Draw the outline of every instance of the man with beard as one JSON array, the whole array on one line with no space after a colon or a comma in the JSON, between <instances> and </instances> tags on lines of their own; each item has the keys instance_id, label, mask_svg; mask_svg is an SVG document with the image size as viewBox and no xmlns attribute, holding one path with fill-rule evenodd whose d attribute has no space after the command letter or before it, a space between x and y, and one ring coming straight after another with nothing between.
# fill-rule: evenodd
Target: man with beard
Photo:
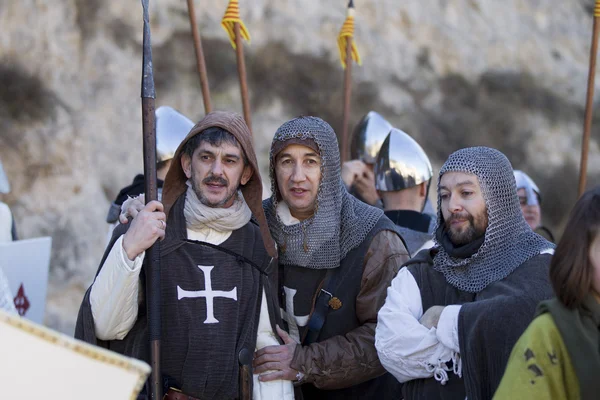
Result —
<instances>
[{"instance_id":1,"label":"man with beard","mask_svg":"<svg viewBox=\"0 0 600 400\"><path fill-rule=\"evenodd\" d=\"M335 133L327 123L316 117L300 117L284 123L275 134L270 151L270 169L272 181L272 196L263 203L271 232L278 246L280 267L280 292L283 317L290 333L281 335L284 345L267 347L255 353L254 366L262 381L283 379L296 382L298 395L306 399L361 399L394 398L400 394L399 384L390 374L386 374L378 359L374 345L374 334L378 311L384 301L387 287L400 266L408 260L408 253L394 225L379 209L369 206L350 195L341 180L339 148Z\"/></svg>"},{"instance_id":2,"label":"man with beard","mask_svg":"<svg viewBox=\"0 0 600 400\"><path fill-rule=\"evenodd\" d=\"M530 230L521 212L511 164L500 151L483 147L461 149L452 154L441 169L438 182L438 225L435 238L436 246L428 251L423 251L404 265L392 283L385 304L379 312L376 336L376 347L382 363L403 385L404 399L490 399L499 383L513 346L533 318L537 302L553 296L547 269L555 246Z\"/></svg>"},{"instance_id":3,"label":"man with beard","mask_svg":"<svg viewBox=\"0 0 600 400\"><path fill-rule=\"evenodd\" d=\"M76 330L77 337L133 357L148 361L147 322L143 298L144 280L140 272L145 266L145 251L160 238L162 323L161 367L165 383L166 399L240 399L239 376L244 369L239 364L249 363L256 346L278 343L273 334L277 305L276 296L271 289L277 283L277 271L272 262L277 255L273 241L269 233L261 203L262 186L250 132L242 117L234 113L214 112L209 114L194 127L178 148L165 181L162 203L154 201L147 204L130 223L117 228L102 260L100 269L93 284L86 293L79 315ZM281 381L276 396L283 398L286 386L291 396L291 384ZM266 333L257 340L257 331ZM251 221L252 213L259 225Z\"/></svg>"},{"instance_id":4,"label":"man with beard","mask_svg":"<svg viewBox=\"0 0 600 400\"><path fill-rule=\"evenodd\" d=\"M396 224L407 245L410 254L415 255L432 237L429 230L433 220L432 216L423 212L428 196L429 188L433 172L429 159L419 144L406 133L393 127L382 145L375 164L375 186L382 200L385 214L390 220Z\"/></svg>"}]
</instances>

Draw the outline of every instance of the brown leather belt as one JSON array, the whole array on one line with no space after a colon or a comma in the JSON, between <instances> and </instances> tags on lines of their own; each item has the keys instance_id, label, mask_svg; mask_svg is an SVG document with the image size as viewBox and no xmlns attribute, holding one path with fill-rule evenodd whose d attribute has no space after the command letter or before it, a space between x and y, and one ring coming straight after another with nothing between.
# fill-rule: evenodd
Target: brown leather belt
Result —
<instances>
[{"instance_id":1,"label":"brown leather belt","mask_svg":"<svg viewBox=\"0 0 600 400\"><path fill-rule=\"evenodd\" d=\"M190 396L187 395L179 391L170 388L167 393L163 396L163 400L200 400L200 399Z\"/></svg>"}]
</instances>

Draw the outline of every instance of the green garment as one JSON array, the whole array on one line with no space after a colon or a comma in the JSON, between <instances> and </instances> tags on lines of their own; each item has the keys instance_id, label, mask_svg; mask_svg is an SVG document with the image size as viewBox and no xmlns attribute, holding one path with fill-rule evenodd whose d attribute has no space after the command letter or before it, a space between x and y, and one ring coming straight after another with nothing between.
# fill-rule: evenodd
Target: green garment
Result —
<instances>
[{"instance_id":1,"label":"green garment","mask_svg":"<svg viewBox=\"0 0 600 400\"><path fill-rule=\"evenodd\" d=\"M546 313L536 317L520 338L513 349L504 375L494 397L495 400L542 399L563 399L567 400L580 398L579 382L574 369L571 359L561 335L550 313Z\"/></svg>"}]
</instances>

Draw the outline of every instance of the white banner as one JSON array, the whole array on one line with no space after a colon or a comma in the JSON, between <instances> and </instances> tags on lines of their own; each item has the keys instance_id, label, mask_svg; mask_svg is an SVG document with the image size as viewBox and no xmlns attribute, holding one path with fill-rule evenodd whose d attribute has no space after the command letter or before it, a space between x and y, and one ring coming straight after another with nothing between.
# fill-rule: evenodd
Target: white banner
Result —
<instances>
[{"instance_id":1,"label":"white banner","mask_svg":"<svg viewBox=\"0 0 600 400\"><path fill-rule=\"evenodd\" d=\"M77 340L16 316L0 311L0 398L5 399L35 400L40 399L85 400L135 400L150 372L150 367L145 363Z\"/></svg>"},{"instance_id":2,"label":"white banner","mask_svg":"<svg viewBox=\"0 0 600 400\"><path fill-rule=\"evenodd\" d=\"M48 280L51 246L52 241L50 237L39 238L0 243L0 266L5 274L19 315L39 324L43 323L46 300Z\"/></svg>"}]
</instances>

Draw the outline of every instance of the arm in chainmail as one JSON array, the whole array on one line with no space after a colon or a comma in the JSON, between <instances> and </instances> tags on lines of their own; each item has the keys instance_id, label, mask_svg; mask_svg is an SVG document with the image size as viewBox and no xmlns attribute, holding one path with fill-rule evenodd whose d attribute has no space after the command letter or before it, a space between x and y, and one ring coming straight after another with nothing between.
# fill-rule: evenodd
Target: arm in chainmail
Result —
<instances>
[{"instance_id":1,"label":"arm in chainmail","mask_svg":"<svg viewBox=\"0 0 600 400\"><path fill-rule=\"evenodd\" d=\"M313 343L308 346L297 346L291 367L305 374L303 381L312 383L320 389L338 389L352 386L382 375L385 371L378 358L375 346L375 328L377 321L377 313L384 303L388 287L401 266L409 259L408 253L399 237L390 231L382 231L374 237L365 258L360 291L356 300L356 313L361 326L344 335L335 336L321 342Z\"/></svg>"}]
</instances>

